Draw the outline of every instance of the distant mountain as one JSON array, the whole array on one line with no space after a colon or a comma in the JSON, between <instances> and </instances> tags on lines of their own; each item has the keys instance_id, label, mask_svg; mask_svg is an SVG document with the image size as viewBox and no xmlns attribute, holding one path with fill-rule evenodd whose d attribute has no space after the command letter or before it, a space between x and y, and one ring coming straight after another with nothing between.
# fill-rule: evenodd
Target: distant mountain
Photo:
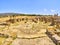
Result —
<instances>
[{"instance_id":1,"label":"distant mountain","mask_svg":"<svg viewBox=\"0 0 60 45\"><path fill-rule=\"evenodd\" d=\"M0 13L0 15L16 15L20 13L18 13Z\"/></svg>"},{"instance_id":2,"label":"distant mountain","mask_svg":"<svg viewBox=\"0 0 60 45\"><path fill-rule=\"evenodd\" d=\"M20 16L25 15L29 15L27 16L32 15L37 15L35 14L27 14L15 13L0 13L0 16L4 16L11 15L22 15Z\"/></svg>"},{"instance_id":3,"label":"distant mountain","mask_svg":"<svg viewBox=\"0 0 60 45\"><path fill-rule=\"evenodd\" d=\"M0 13L0 16L6 16L11 15L9 16L13 15L17 15L26 16L24 15L31 16L43 16L39 14L27 14L15 13ZM52 16L50 15L42 15L45 16Z\"/></svg>"}]
</instances>

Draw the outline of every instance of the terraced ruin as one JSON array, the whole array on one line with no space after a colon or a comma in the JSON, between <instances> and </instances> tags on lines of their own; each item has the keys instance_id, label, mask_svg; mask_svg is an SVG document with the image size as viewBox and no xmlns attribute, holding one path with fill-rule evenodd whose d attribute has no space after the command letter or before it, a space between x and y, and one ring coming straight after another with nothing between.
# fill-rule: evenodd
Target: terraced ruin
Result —
<instances>
[{"instance_id":1,"label":"terraced ruin","mask_svg":"<svg viewBox=\"0 0 60 45\"><path fill-rule=\"evenodd\" d=\"M47 15L41 16L43 15L29 15L29 16L25 14L26 15L20 14L18 15L10 15L12 16L8 15L4 17L0 17L0 45L59 45L60 43L58 39L56 39L57 38L53 35L57 35L57 37L59 37L60 40L60 34L59 36L60 32L59 34L60 28L60 16L54 15L55 16L50 15L46 16ZM55 43L54 39L55 40L57 41Z\"/></svg>"}]
</instances>

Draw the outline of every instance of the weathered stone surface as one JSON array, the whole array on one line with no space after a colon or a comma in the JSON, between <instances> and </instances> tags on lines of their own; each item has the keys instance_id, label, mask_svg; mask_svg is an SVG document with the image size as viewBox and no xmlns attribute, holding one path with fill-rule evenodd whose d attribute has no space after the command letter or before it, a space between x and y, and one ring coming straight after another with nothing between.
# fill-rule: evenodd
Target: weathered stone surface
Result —
<instances>
[{"instance_id":1,"label":"weathered stone surface","mask_svg":"<svg viewBox=\"0 0 60 45\"><path fill-rule=\"evenodd\" d=\"M41 38L29 39L18 39L18 38L13 41L12 44L13 45L56 45L52 42L53 41L49 39L51 38L45 37L41 37Z\"/></svg>"}]
</instances>

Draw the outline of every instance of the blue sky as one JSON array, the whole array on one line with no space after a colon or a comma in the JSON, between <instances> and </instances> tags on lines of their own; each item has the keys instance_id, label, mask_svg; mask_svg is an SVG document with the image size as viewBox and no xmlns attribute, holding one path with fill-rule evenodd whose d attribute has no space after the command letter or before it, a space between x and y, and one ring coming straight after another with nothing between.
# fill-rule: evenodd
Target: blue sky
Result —
<instances>
[{"instance_id":1,"label":"blue sky","mask_svg":"<svg viewBox=\"0 0 60 45\"><path fill-rule=\"evenodd\" d=\"M7 13L8 12L13 13L11 12L18 13L22 13L35 14L52 14L56 13L60 14L60 0L0 0L0 13Z\"/></svg>"}]
</instances>

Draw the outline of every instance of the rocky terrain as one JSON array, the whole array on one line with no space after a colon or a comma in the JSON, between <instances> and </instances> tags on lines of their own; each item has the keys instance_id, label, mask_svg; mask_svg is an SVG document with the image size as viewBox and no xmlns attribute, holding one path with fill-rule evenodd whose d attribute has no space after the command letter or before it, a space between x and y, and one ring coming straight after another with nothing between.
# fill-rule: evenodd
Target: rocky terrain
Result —
<instances>
[{"instance_id":1,"label":"rocky terrain","mask_svg":"<svg viewBox=\"0 0 60 45\"><path fill-rule=\"evenodd\" d=\"M2 16L0 19L0 45L56 45L54 41L46 34L47 30L51 30L54 34L56 32L53 32L53 31L58 29L59 31L60 26L59 25L59 21L56 19L60 19L60 17L52 16L38 16L40 15L36 16L35 15L33 16L25 16L27 15L23 16L19 16L21 15L15 16L16 15L10 16L8 14L8 16L4 18Z\"/></svg>"}]
</instances>

